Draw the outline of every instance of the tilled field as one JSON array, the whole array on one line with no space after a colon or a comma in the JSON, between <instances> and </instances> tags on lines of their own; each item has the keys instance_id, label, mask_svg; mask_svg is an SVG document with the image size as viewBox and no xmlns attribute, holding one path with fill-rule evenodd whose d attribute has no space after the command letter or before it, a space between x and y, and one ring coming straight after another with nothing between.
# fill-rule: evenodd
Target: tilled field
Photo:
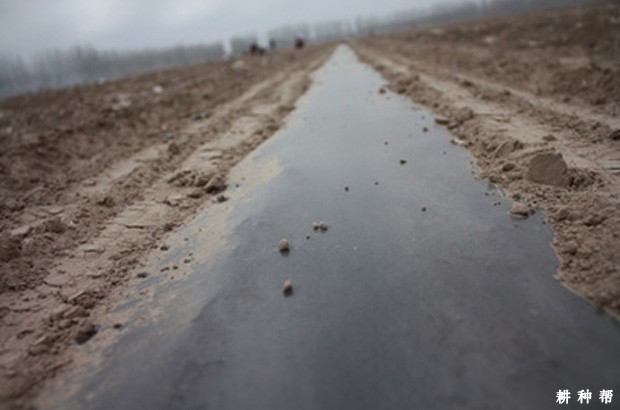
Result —
<instances>
[{"instance_id":1,"label":"tilled field","mask_svg":"<svg viewBox=\"0 0 620 410\"><path fill-rule=\"evenodd\" d=\"M106 318L106 301L112 292L144 279L148 273L141 270L150 254L166 251L165 235L200 210L226 202L225 186L244 182L230 179L229 170L278 129L298 98L311 85L309 74L326 60L334 47L323 46L158 72L101 84L11 98L0 102L0 212L2 216L0 232L0 407L26 408L45 383L73 361ZM562 264L557 278L569 288L616 315L620 314L620 213L619 208L620 146L620 5L616 4L547 12L361 39L350 44L360 57L385 75L392 89L433 110L456 137L453 142L467 148L482 171L480 175L499 186L521 203L512 210L515 217L524 217L541 208L556 233L554 244Z\"/></svg>"}]
</instances>

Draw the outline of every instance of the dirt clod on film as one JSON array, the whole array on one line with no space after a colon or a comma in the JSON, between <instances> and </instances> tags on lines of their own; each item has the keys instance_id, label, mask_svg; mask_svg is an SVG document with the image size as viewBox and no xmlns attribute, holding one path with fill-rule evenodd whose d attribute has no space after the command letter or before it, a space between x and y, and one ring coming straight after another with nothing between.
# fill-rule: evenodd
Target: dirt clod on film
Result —
<instances>
[{"instance_id":1,"label":"dirt clod on film","mask_svg":"<svg viewBox=\"0 0 620 410\"><path fill-rule=\"evenodd\" d=\"M528 206L524 204L515 201L509 212L512 217L517 219L522 218L522 219L526 218L532 213L532 209Z\"/></svg>"},{"instance_id":2,"label":"dirt clod on film","mask_svg":"<svg viewBox=\"0 0 620 410\"><path fill-rule=\"evenodd\" d=\"M288 240L286 239L282 239L278 244L278 249L280 253L288 253L290 250L290 244Z\"/></svg>"},{"instance_id":3,"label":"dirt clod on film","mask_svg":"<svg viewBox=\"0 0 620 410\"><path fill-rule=\"evenodd\" d=\"M288 296L292 295L293 291L293 284L291 280L289 279L288 279L284 282L282 290L284 295L287 296Z\"/></svg>"}]
</instances>

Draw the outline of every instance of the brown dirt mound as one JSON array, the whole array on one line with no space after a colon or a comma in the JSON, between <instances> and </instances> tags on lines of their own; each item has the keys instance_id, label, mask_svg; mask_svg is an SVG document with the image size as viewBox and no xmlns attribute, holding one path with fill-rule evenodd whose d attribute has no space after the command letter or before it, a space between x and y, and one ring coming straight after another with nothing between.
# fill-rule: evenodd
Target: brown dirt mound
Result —
<instances>
[{"instance_id":1,"label":"brown dirt mound","mask_svg":"<svg viewBox=\"0 0 620 410\"><path fill-rule=\"evenodd\" d=\"M537 183L562 187L566 186L569 182L568 173L568 168L561 154L559 153L543 153L537 155L529 161L527 176L529 180Z\"/></svg>"}]
</instances>

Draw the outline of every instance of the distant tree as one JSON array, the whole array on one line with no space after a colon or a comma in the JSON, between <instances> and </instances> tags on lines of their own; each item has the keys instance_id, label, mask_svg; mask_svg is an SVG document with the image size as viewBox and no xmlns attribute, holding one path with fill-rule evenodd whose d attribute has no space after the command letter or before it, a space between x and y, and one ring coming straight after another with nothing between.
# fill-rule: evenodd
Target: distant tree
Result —
<instances>
[{"instance_id":1,"label":"distant tree","mask_svg":"<svg viewBox=\"0 0 620 410\"><path fill-rule=\"evenodd\" d=\"M127 52L101 51L89 46L78 46L66 51L55 50L45 52L26 62L19 56L0 56L0 97L43 89L62 87L87 82L93 82L103 78L115 78L152 70L213 61L224 57L225 51L223 43L216 43L187 46L179 46L155 50L147 50Z\"/></svg>"}]
</instances>

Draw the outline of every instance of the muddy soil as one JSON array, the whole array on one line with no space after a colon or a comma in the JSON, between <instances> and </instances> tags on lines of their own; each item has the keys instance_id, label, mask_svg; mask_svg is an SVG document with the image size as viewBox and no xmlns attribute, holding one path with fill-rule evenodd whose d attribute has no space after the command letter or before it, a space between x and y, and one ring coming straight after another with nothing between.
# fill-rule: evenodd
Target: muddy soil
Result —
<instances>
[{"instance_id":1,"label":"muddy soil","mask_svg":"<svg viewBox=\"0 0 620 410\"><path fill-rule=\"evenodd\" d=\"M146 253L167 251L163 236L200 208L216 206L227 198L220 193L228 185L243 182L227 180L228 170L279 129L285 116L294 109L295 100L310 86L309 74L331 54L332 46L322 46L157 72L112 82L11 98L0 102L0 216L0 408L26 408L43 384L73 360L68 347L86 343L97 331L97 312L113 289L132 280L142 280L147 275L139 269Z\"/></svg>"},{"instance_id":2,"label":"muddy soil","mask_svg":"<svg viewBox=\"0 0 620 410\"><path fill-rule=\"evenodd\" d=\"M362 58L380 71L391 83L391 88L430 108L441 117L438 121L458 137L454 142L467 148L482 170L480 177L488 179L528 206L544 210L555 233L554 246L562 262L556 278L570 289L618 316L620 310L620 2L502 18L453 26L431 28L358 40L352 45Z\"/></svg>"}]
</instances>

